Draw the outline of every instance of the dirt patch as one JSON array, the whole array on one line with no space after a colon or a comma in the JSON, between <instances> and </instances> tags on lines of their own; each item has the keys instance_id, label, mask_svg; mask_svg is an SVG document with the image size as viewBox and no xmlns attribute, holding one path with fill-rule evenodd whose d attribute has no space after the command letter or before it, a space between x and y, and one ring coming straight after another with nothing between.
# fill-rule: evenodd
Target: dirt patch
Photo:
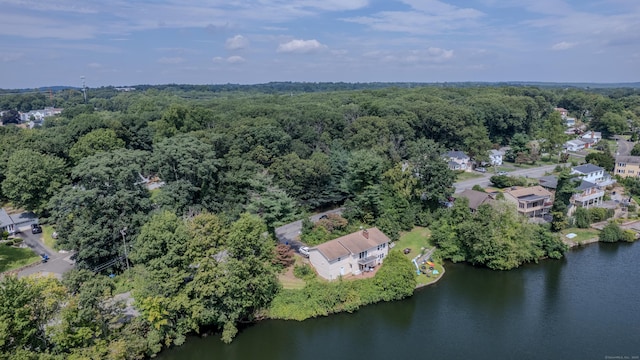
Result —
<instances>
[{"instance_id":1,"label":"dirt patch","mask_svg":"<svg viewBox=\"0 0 640 360\"><path fill-rule=\"evenodd\" d=\"M299 289L304 287L305 281L296 277L293 272L294 266L296 265L292 265L285 269L286 270L278 275L278 279L282 285L286 289Z\"/></svg>"}]
</instances>

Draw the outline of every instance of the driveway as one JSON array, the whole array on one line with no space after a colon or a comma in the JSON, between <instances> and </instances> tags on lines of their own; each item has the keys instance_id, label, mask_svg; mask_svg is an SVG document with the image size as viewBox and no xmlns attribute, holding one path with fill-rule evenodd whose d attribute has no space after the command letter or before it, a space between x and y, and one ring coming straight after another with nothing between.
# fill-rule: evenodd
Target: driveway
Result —
<instances>
[{"instance_id":1,"label":"driveway","mask_svg":"<svg viewBox=\"0 0 640 360\"><path fill-rule=\"evenodd\" d=\"M508 176L522 176L532 178L538 178L544 176L545 173L552 172L556 168L557 164L552 165L547 165L533 168L523 169L514 170L507 173ZM475 185L479 185L483 187L491 186L490 177L496 175L491 171L488 172L481 175L483 176L481 177L460 182L454 184L455 190L455 194L471 188ZM570 166L570 164L561 164L559 165Z\"/></svg>"},{"instance_id":2,"label":"driveway","mask_svg":"<svg viewBox=\"0 0 640 360\"><path fill-rule=\"evenodd\" d=\"M18 277L22 277L39 273L45 275L51 274L59 278L61 278L64 273L70 270L74 267L74 261L70 259L73 253L67 252L58 252L47 247L42 240L42 234L32 234L29 227L20 228L21 232L15 235L23 239L24 244L38 254L46 253L49 257L48 263L42 263L22 270L17 273Z\"/></svg>"},{"instance_id":3,"label":"driveway","mask_svg":"<svg viewBox=\"0 0 640 360\"><path fill-rule=\"evenodd\" d=\"M299 247L304 245L298 238L301 232L302 228L302 219L294 222L287 224L275 229L275 233L277 238L279 242L287 244L297 251ZM342 214L345 208L339 208L324 212L313 215L309 218L313 222L317 222L322 216L330 214Z\"/></svg>"},{"instance_id":4,"label":"driveway","mask_svg":"<svg viewBox=\"0 0 640 360\"><path fill-rule=\"evenodd\" d=\"M615 136L616 141L618 146L616 151L616 155L623 156L627 156L631 154L631 150L632 150L635 144L634 142L628 141L621 137Z\"/></svg>"}]
</instances>

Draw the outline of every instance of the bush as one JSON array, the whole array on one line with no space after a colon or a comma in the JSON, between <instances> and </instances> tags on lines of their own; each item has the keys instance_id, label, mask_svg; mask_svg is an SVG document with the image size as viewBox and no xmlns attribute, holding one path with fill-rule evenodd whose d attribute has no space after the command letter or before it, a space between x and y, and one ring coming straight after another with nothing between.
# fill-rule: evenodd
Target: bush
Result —
<instances>
[{"instance_id":1,"label":"bush","mask_svg":"<svg viewBox=\"0 0 640 360\"><path fill-rule=\"evenodd\" d=\"M308 265L306 264L302 264L304 265L295 265L294 268L293 272L295 277L302 279L310 279L314 277L315 277L315 273L313 269Z\"/></svg>"},{"instance_id":2,"label":"bush","mask_svg":"<svg viewBox=\"0 0 640 360\"><path fill-rule=\"evenodd\" d=\"M631 242L635 241L636 237L635 232L628 230L624 230L615 222L609 222L603 229L600 235L599 240L602 242L609 242L611 243L621 241Z\"/></svg>"},{"instance_id":3,"label":"bush","mask_svg":"<svg viewBox=\"0 0 640 360\"><path fill-rule=\"evenodd\" d=\"M8 246L12 246L14 245L14 241L13 240L9 240L5 242L5 245Z\"/></svg>"}]
</instances>

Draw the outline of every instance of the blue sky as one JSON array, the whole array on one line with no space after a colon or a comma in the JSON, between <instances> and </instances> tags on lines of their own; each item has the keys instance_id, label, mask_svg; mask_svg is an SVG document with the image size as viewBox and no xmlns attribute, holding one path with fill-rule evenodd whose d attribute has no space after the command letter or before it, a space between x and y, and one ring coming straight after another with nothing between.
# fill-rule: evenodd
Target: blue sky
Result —
<instances>
[{"instance_id":1,"label":"blue sky","mask_svg":"<svg viewBox=\"0 0 640 360\"><path fill-rule=\"evenodd\" d=\"M99 0L0 0L0 88L41 87L51 85L81 85L80 76L86 76L87 86L181 83L200 84L238 83L247 84L274 81L344 81L348 82L401 81L430 82L465 81L640 82L640 0L322 0Z\"/></svg>"}]
</instances>

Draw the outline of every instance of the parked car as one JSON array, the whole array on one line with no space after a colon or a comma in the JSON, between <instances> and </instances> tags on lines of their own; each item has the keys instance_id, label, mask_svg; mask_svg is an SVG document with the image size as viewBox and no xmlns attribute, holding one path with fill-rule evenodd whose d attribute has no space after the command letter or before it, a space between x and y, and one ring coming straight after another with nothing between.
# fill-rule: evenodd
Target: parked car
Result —
<instances>
[{"instance_id":1,"label":"parked car","mask_svg":"<svg viewBox=\"0 0 640 360\"><path fill-rule=\"evenodd\" d=\"M39 224L32 224L31 226L31 230L32 234L35 234L42 233L42 229Z\"/></svg>"},{"instance_id":2,"label":"parked car","mask_svg":"<svg viewBox=\"0 0 640 360\"><path fill-rule=\"evenodd\" d=\"M475 172L476 171L483 173L486 173L487 169L486 171L486 168L482 167L479 167L475 168Z\"/></svg>"},{"instance_id":3,"label":"parked car","mask_svg":"<svg viewBox=\"0 0 640 360\"><path fill-rule=\"evenodd\" d=\"M507 174L507 172L505 171L500 171L496 174L500 176L506 176Z\"/></svg>"},{"instance_id":4,"label":"parked car","mask_svg":"<svg viewBox=\"0 0 640 360\"><path fill-rule=\"evenodd\" d=\"M307 257L309 257L309 248L307 246L303 246L299 248L299 253L304 256Z\"/></svg>"}]
</instances>

